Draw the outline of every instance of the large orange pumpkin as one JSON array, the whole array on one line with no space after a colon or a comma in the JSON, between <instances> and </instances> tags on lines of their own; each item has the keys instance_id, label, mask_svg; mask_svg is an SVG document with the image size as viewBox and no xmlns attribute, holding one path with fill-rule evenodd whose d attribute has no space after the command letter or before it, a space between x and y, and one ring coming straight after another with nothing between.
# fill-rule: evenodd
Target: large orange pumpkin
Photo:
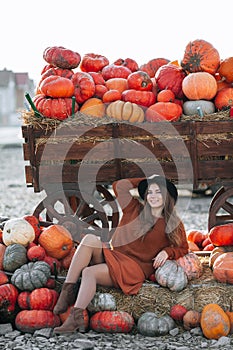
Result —
<instances>
[{"instance_id":1,"label":"large orange pumpkin","mask_svg":"<svg viewBox=\"0 0 233 350\"><path fill-rule=\"evenodd\" d=\"M190 73L199 72L207 72L211 74L215 74L219 66L220 62L220 56L218 50L210 43L202 39L196 39L198 40L190 41L187 45L183 57L181 61L181 65L185 71Z\"/></svg>"},{"instance_id":2,"label":"large orange pumpkin","mask_svg":"<svg viewBox=\"0 0 233 350\"><path fill-rule=\"evenodd\" d=\"M215 78L210 73L204 72L198 72L196 73L191 73L186 76L183 80L182 85L182 89L186 97L190 100L210 100L214 98L217 92L217 83Z\"/></svg>"},{"instance_id":3,"label":"large orange pumpkin","mask_svg":"<svg viewBox=\"0 0 233 350\"><path fill-rule=\"evenodd\" d=\"M226 87L217 92L217 93L214 100L215 105L218 110L220 110L228 108L232 106L233 106L233 87Z\"/></svg>"},{"instance_id":4,"label":"large orange pumpkin","mask_svg":"<svg viewBox=\"0 0 233 350\"><path fill-rule=\"evenodd\" d=\"M60 259L64 258L65 256L69 254L73 247L73 242L72 237L70 233L66 228L62 226L57 224L53 224L45 228L40 235L39 239L39 243L45 250L47 254L48 255L55 258Z\"/></svg>"},{"instance_id":5,"label":"large orange pumpkin","mask_svg":"<svg viewBox=\"0 0 233 350\"><path fill-rule=\"evenodd\" d=\"M61 77L57 75L51 75L44 79L43 80L40 85L39 88L42 93L47 96L56 98L63 97L63 98L70 97L74 94L74 85L72 81L69 78Z\"/></svg>"}]
</instances>

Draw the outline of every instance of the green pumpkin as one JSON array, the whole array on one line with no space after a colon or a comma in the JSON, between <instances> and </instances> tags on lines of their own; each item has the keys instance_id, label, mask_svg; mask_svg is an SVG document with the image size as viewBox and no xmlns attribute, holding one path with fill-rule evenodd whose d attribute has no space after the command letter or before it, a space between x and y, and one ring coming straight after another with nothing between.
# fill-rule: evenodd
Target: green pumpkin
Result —
<instances>
[{"instance_id":1,"label":"green pumpkin","mask_svg":"<svg viewBox=\"0 0 233 350\"><path fill-rule=\"evenodd\" d=\"M4 270L9 272L13 272L18 268L23 265L28 261L27 256L27 252L26 248L22 245L17 243L10 245L6 247L4 254L3 261L3 268Z\"/></svg>"},{"instance_id":2,"label":"green pumpkin","mask_svg":"<svg viewBox=\"0 0 233 350\"><path fill-rule=\"evenodd\" d=\"M187 274L185 273L184 269L173 260L167 260L162 266L157 268L155 272L155 276L156 280L161 286L169 288L170 290L178 292L182 290L187 286L188 282Z\"/></svg>"},{"instance_id":3,"label":"green pumpkin","mask_svg":"<svg viewBox=\"0 0 233 350\"><path fill-rule=\"evenodd\" d=\"M176 326L175 322L169 315L161 316L163 317L158 317L155 313L151 312L144 312L138 320L137 326L138 332L145 336L160 336L168 334L170 330L175 328Z\"/></svg>"},{"instance_id":4,"label":"green pumpkin","mask_svg":"<svg viewBox=\"0 0 233 350\"><path fill-rule=\"evenodd\" d=\"M27 264L25 264L18 269L14 272L11 278L11 283L17 287L19 289L23 291L31 291L37 288L40 288L45 286L48 280L51 276L51 271L50 267L46 262L42 261L37 261L35 262L30 262Z\"/></svg>"},{"instance_id":5,"label":"green pumpkin","mask_svg":"<svg viewBox=\"0 0 233 350\"><path fill-rule=\"evenodd\" d=\"M103 311L107 310L112 311L116 310L116 302L115 298L112 294L108 293L103 293L97 292L94 297L91 301L87 307L88 311L93 312Z\"/></svg>"}]
</instances>

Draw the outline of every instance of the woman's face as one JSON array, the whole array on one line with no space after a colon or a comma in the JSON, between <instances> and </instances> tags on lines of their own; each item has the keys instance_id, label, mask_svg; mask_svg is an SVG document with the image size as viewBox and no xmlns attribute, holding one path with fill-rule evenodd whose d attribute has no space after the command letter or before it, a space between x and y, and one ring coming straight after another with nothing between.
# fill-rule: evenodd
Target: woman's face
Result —
<instances>
[{"instance_id":1,"label":"woman's face","mask_svg":"<svg viewBox=\"0 0 233 350\"><path fill-rule=\"evenodd\" d=\"M163 207L164 203L161 191L159 187L156 183L152 183L148 188L147 197L147 201L151 208L159 208Z\"/></svg>"}]
</instances>

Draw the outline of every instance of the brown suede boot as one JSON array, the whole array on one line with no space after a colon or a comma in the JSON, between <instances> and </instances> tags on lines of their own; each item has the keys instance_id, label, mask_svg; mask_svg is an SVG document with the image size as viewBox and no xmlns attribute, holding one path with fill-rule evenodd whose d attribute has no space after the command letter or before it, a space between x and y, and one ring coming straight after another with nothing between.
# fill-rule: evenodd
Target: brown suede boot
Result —
<instances>
[{"instance_id":1,"label":"brown suede boot","mask_svg":"<svg viewBox=\"0 0 233 350\"><path fill-rule=\"evenodd\" d=\"M64 283L57 302L53 310L53 313L56 314L60 314L65 312L68 308L70 306L74 304L76 299L76 288L75 290L76 284L74 283Z\"/></svg>"},{"instance_id":2,"label":"brown suede boot","mask_svg":"<svg viewBox=\"0 0 233 350\"><path fill-rule=\"evenodd\" d=\"M55 334L72 333L79 331L80 333L84 333L85 331L85 327L83 311L85 311L82 309L73 307L71 310L70 314L63 324L59 327L54 328L54 332Z\"/></svg>"}]
</instances>

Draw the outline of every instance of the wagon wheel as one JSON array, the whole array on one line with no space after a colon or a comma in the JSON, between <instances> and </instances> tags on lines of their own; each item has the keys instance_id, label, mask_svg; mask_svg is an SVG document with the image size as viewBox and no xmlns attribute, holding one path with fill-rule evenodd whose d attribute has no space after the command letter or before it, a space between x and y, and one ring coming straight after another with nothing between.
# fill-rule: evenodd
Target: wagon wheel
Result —
<instances>
[{"instance_id":1,"label":"wagon wheel","mask_svg":"<svg viewBox=\"0 0 233 350\"><path fill-rule=\"evenodd\" d=\"M97 191L92 195L85 193L85 200L84 200L80 191L78 190L67 190L54 192L47 195L39 204L35 209L33 215L34 215L42 220L42 224L49 225L47 224L56 223L65 226L71 233L74 240L79 242L84 234L91 233L100 236L102 241L108 241L111 237L114 230L118 223L119 219L118 207L114 198L109 191L102 186L98 186ZM98 194L98 199L96 198Z\"/></svg>"},{"instance_id":2,"label":"wagon wheel","mask_svg":"<svg viewBox=\"0 0 233 350\"><path fill-rule=\"evenodd\" d=\"M221 187L214 195L210 204L209 213L208 227L209 231L212 227L218 225L233 221L233 188L229 188Z\"/></svg>"}]
</instances>

